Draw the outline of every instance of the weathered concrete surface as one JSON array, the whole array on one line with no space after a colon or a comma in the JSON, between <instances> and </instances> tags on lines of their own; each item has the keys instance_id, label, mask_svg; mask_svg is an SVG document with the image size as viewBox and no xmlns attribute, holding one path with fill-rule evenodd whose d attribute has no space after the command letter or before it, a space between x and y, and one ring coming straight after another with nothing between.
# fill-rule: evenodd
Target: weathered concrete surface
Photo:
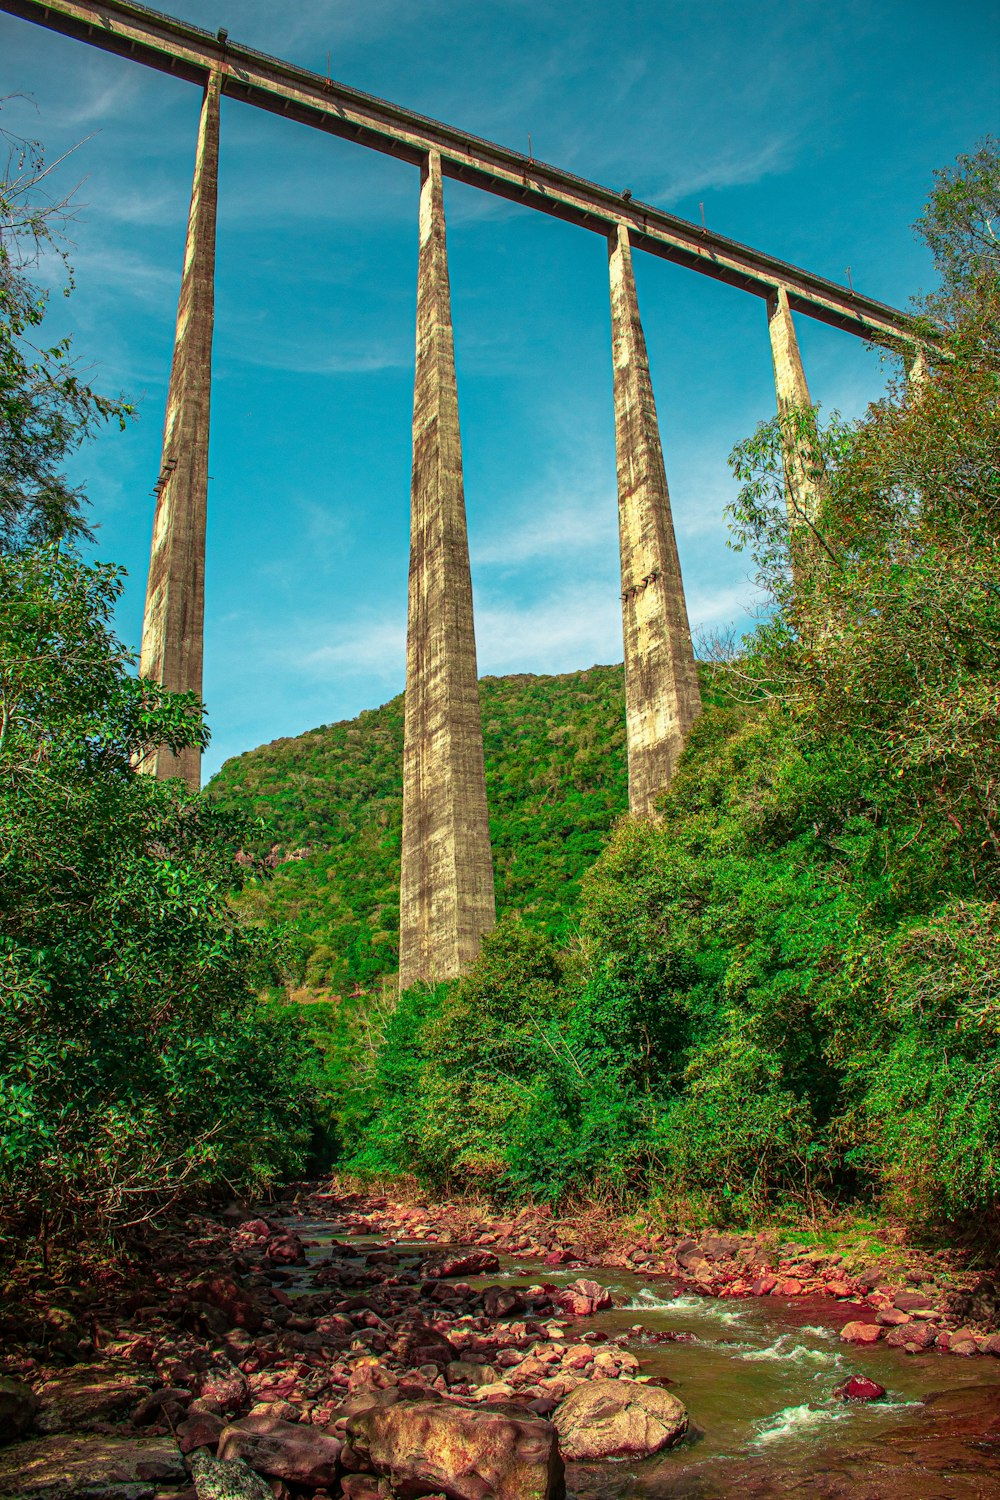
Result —
<instances>
[{"instance_id":1,"label":"weathered concrete surface","mask_svg":"<svg viewBox=\"0 0 1000 1500\"><path fill-rule=\"evenodd\" d=\"M908 393L911 399L919 397L926 388L929 376L929 368L926 351L922 346L913 346L906 353L904 357Z\"/></svg>"},{"instance_id":2,"label":"weathered concrete surface","mask_svg":"<svg viewBox=\"0 0 1000 1500\"><path fill-rule=\"evenodd\" d=\"M139 673L175 691L202 691L205 556L212 345L214 322L214 284L220 117L220 74L211 74L202 105L159 476L147 590ZM200 785L200 751L191 748L177 755L163 746L141 768L160 777L181 776L195 789Z\"/></svg>"},{"instance_id":3,"label":"weathered concrete surface","mask_svg":"<svg viewBox=\"0 0 1000 1500\"><path fill-rule=\"evenodd\" d=\"M798 537L800 545L807 545L814 536L813 528L827 491L821 459L808 433L802 430L800 418L812 406L786 290L779 286L767 305L778 414L782 422L787 509L790 528Z\"/></svg>"},{"instance_id":4,"label":"weathered concrete surface","mask_svg":"<svg viewBox=\"0 0 1000 1500\"><path fill-rule=\"evenodd\" d=\"M637 816L650 816L656 795L670 782L688 732L702 709L645 342L638 309L628 229L623 223L609 240L609 256L622 591L630 811Z\"/></svg>"},{"instance_id":5,"label":"weathered concrete surface","mask_svg":"<svg viewBox=\"0 0 1000 1500\"><path fill-rule=\"evenodd\" d=\"M432 151L424 172L421 192L413 446L400 913L400 986L452 977L466 970L478 954L482 936L496 921L479 701L440 157Z\"/></svg>"}]
</instances>

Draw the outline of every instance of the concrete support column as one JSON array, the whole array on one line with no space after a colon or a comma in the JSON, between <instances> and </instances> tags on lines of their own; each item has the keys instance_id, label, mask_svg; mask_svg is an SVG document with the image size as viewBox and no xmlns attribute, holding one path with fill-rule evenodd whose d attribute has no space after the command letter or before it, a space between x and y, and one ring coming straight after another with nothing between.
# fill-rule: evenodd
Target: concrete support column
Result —
<instances>
[{"instance_id":1,"label":"concrete support column","mask_svg":"<svg viewBox=\"0 0 1000 1500\"><path fill-rule=\"evenodd\" d=\"M702 709L644 337L640 321L627 227L623 223L609 240L609 257L625 671L630 812L641 817L652 815L655 796L670 782L689 730Z\"/></svg>"},{"instance_id":2,"label":"concrete support column","mask_svg":"<svg viewBox=\"0 0 1000 1500\"><path fill-rule=\"evenodd\" d=\"M202 692L205 551L218 171L221 76L213 72L207 83L202 106L163 439L161 470L158 481L139 673L176 691ZM177 755L162 746L141 768L160 777L181 776L194 790L200 786L200 751L190 748Z\"/></svg>"},{"instance_id":3,"label":"concrete support column","mask_svg":"<svg viewBox=\"0 0 1000 1500\"><path fill-rule=\"evenodd\" d=\"M797 413L812 406L786 290L779 286L768 300L768 318L779 418L782 422L788 520L791 531L804 538L815 523L827 491L821 458L809 436L796 429Z\"/></svg>"},{"instance_id":4,"label":"concrete support column","mask_svg":"<svg viewBox=\"0 0 1000 1500\"><path fill-rule=\"evenodd\" d=\"M419 981L436 982L462 974L476 958L483 934L495 924L495 907L474 632L440 155L432 151L423 172L420 203L407 660L405 703L403 811L400 908L400 988Z\"/></svg>"},{"instance_id":5,"label":"concrete support column","mask_svg":"<svg viewBox=\"0 0 1000 1500\"><path fill-rule=\"evenodd\" d=\"M913 345L905 352L904 357L907 391L911 399L919 398L926 388L929 376L928 363L925 348L920 345Z\"/></svg>"}]
</instances>

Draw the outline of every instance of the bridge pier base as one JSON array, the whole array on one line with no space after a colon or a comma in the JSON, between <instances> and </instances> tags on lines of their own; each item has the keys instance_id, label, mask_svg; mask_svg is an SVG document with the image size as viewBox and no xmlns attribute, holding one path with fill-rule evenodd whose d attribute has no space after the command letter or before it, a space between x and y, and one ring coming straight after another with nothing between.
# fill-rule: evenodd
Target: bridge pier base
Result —
<instances>
[{"instance_id":1,"label":"bridge pier base","mask_svg":"<svg viewBox=\"0 0 1000 1500\"><path fill-rule=\"evenodd\" d=\"M478 954L482 936L495 922L494 888L486 794L453 339L440 155L432 150L424 170L421 191L411 498L411 538L405 707L400 913L400 987L452 978L467 970Z\"/></svg>"},{"instance_id":2,"label":"bridge pier base","mask_svg":"<svg viewBox=\"0 0 1000 1500\"><path fill-rule=\"evenodd\" d=\"M625 673L630 812L643 818L652 815L655 796L670 782L687 736L702 707L687 613L645 341L640 320L628 229L623 223L609 239L609 255Z\"/></svg>"},{"instance_id":3,"label":"bridge pier base","mask_svg":"<svg viewBox=\"0 0 1000 1500\"><path fill-rule=\"evenodd\" d=\"M172 364L167 401L160 473L158 481L140 660L140 674L172 690L202 692L205 553L212 353L221 76L214 71L208 79L202 104ZM176 754L163 745L139 768L160 777L181 776L194 791L200 787L201 752L193 747Z\"/></svg>"}]
</instances>

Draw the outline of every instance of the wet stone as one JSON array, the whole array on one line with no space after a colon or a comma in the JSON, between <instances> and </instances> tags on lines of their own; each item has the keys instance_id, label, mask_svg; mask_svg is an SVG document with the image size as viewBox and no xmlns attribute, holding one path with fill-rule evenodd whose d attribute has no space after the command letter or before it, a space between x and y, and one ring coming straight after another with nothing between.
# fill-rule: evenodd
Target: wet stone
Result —
<instances>
[{"instance_id":1,"label":"wet stone","mask_svg":"<svg viewBox=\"0 0 1000 1500\"><path fill-rule=\"evenodd\" d=\"M184 1481L186 1473L178 1445L169 1437L124 1437L95 1434L59 1434L0 1448L0 1497L12 1500L74 1500L77 1496L93 1500L151 1500L160 1483Z\"/></svg>"},{"instance_id":2,"label":"wet stone","mask_svg":"<svg viewBox=\"0 0 1000 1500\"><path fill-rule=\"evenodd\" d=\"M133 1374L105 1366L76 1366L48 1381L39 1390L39 1407L34 1424L41 1433L85 1429L104 1422L127 1416L144 1399L151 1395L150 1387Z\"/></svg>"}]
</instances>

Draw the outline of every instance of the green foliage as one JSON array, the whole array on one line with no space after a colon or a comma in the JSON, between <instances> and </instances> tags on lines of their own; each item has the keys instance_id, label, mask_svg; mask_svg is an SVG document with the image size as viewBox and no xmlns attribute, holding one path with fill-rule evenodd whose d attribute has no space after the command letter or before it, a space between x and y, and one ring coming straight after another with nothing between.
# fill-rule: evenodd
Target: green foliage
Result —
<instances>
[{"instance_id":1,"label":"green foliage","mask_svg":"<svg viewBox=\"0 0 1000 1500\"><path fill-rule=\"evenodd\" d=\"M954 164L935 173L935 187L924 213L913 227L932 252L939 277L939 287L922 300L923 310L930 320L954 333L970 325L982 327L982 296L989 300L994 292L1000 246L1000 160L996 138L987 136L972 153L960 155ZM992 354L997 354L997 333L993 327Z\"/></svg>"},{"instance_id":2,"label":"green foliage","mask_svg":"<svg viewBox=\"0 0 1000 1500\"><path fill-rule=\"evenodd\" d=\"M304 980L308 987L349 993L354 985L370 986L397 968L399 875L402 799L402 696L379 709L292 739L280 740L226 763L207 791L217 806L254 813L262 829L246 850L258 859L281 858L272 878L261 879L249 896L261 909L295 927L304 941ZM498 911L521 914L529 924L560 939L567 937L582 875L600 853L613 822L627 807L622 668L619 664L553 678L520 676L481 679L480 688Z\"/></svg>"},{"instance_id":3,"label":"green foliage","mask_svg":"<svg viewBox=\"0 0 1000 1500\"><path fill-rule=\"evenodd\" d=\"M0 179L0 550L61 538L90 536L82 514L83 494L69 485L61 469L67 458L94 429L112 418L122 425L134 409L123 400L100 396L82 378L68 338L46 346L37 344L49 297L29 279L28 271L43 249L58 252L56 241L66 205L52 202L40 185L48 173L39 143L20 140L0 129L0 143L8 146L7 170Z\"/></svg>"},{"instance_id":4,"label":"green foliage","mask_svg":"<svg viewBox=\"0 0 1000 1500\"><path fill-rule=\"evenodd\" d=\"M940 178L922 224L945 281L926 378L912 390L894 388L857 423L819 423L815 411L763 425L732 457L744 486L734 511L735 542L752 547L773 611L726 668L653 823L622 819L582 885L574 916L534 932L514 919L500 925L471 974L455 985L403 996L353 1083L363 1138L357 1165L412 1169L436 1187L486 1182L495 1192L562 1198L577 1192L658 1194L678 1217L748 1220L788 1203L815 1212L824 1199L888 1201L911 1217L995 1213L1000 1197L1000 673L1000 258L993 233L998 159L990 146ZM787 522L784 465L789 441L811 442L825 474L809 547L800 547Z\"/></svg>"},{"instance_id":5,"label":"green foliage","mask_svg":"<svg viewBox=\"0 0 1000 1500\"><path fill-rule=\"evenodd\" d=\"M109 628L121 576L109 566L88 567L55 546L0 556L0 1200L19 1211L137 1217L179 1190L242 1180L258 1186L297 1162L303 1135L297 1076L305 1053L298 1026L256 998L280 960L271 937L236 920L228 900L239 825L176 783L159 783L134 768L160 742L176 748L205 742L200 705L193 696L174 695L129 674L130 660Z\"/></svg>"}]
</instances>

